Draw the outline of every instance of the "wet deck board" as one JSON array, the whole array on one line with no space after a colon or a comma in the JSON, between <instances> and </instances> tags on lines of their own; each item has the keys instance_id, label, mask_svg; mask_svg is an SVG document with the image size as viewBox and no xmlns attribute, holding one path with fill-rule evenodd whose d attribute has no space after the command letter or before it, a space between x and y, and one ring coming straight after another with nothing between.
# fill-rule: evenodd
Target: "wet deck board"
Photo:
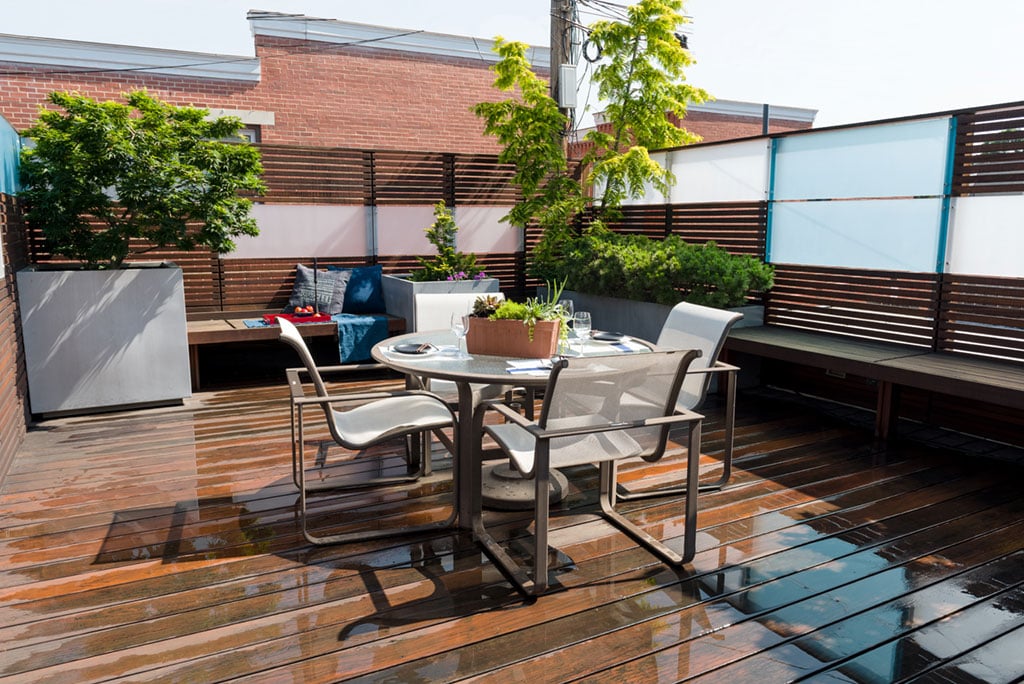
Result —
<instances>
[{"instance_id":1,"label":"wet deck board","mask_svg":"<svg viewBox=\"0 0 1024 684\"><path fill-rule=\"evenodd\" d=\"M879 455L869 434L788 404L741 396L735 475L729 488L700 497L698 554L688 571L671 571L592 514L597 476L587 467L570 471L571 493L552 521L551 543L570 564L554 576L562 590L525 604L464 534L451 533L312 549L296 533L284 386L199 394L184 408L51 421L30 434L0 495L0 680L14 682L96 682L122 678L150 681L546 681L789 681L860 681L872 673L881 681L917 675L937 681L988 671L981 681L1011 681L1024 670L1018 646L1024 614L1024 503L1019 496L1020 468L899 443ZM394 494L354 493L315 501L316 520L329 524L396 524L446 516L450 484L448 462L438 453L435 476ZM671 498L630 503L623 510L657 536L680 544L681 501ZM625 468L622 477L649 486L679 480L681 460ZM493 512L488 522L513 548L530 540L525 514ZM709 411L703 465L713 477L722 437L719 414ZM367 466L359 460L338 467L350 470Z\"/></svg>"}]
</instances>

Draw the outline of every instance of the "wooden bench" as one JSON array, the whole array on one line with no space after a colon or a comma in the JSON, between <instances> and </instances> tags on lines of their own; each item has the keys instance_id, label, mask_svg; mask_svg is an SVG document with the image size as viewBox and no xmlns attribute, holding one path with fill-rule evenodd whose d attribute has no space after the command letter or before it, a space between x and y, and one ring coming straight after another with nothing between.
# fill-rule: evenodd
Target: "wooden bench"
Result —
<instances>
[{"instance_id":1,"label":"wooden bench","mask_svg":"<svg viewBox=\"0 0 1024 684\"><path fill-rule=\"evenodd\" d=\"M193 390L200 389L199 357L199 346L228 343L277 340L281 331L275 326L248 328L244 320L261 319L265 314L280 313L280 309L271 311L264 310L204 312L188 314L187 327L191 377ZM337 339L338 330L336 322L331 321L323 323L310 323L297 326L303 337L332 337ZM388 336L404 333L406 326L404 318L388 315Z\"/></svg>"},{"instance_id":2,"label":"wooden bench","mask_svg":"<svg viewBox=\"0 0 1024 684\"><path fill-rule=\"evenodd\" d=\"M835 373L857 375L877 382L877 396L875 434L880 439L888 439L899 416L899 393L901 386L1024 410L1024 365L899 345L768 325L733 329L725 345L730 362L737 362L732 354L741 353L819 368Z\"/></svg>"}]
</instances>

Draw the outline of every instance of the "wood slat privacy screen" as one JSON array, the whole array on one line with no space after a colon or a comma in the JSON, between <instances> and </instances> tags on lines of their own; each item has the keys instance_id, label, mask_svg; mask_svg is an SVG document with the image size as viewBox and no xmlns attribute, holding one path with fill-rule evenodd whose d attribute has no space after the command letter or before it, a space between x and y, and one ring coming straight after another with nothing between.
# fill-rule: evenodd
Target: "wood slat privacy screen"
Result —
<instances>
[{"instance_id":1,"label":"wood slat privacy screen","mask_svg":"<svg viewBox=\"0 0 1024 684\"><path fill-rule=\"evenodd\" d=\"M957 196L988 193L1024 193L1024 104L1002 109L989 109L957 116L957 131L951 194Z\"/></svg>"},{"instance_id":2,"label":"wood slat privacy screen","mask_svg":"<svg viewBox=\"0 0 1024 684\"><path fill-rule=\"evenodd\" d=\"M766 324L781 325L847 336L901 343L912 346L932 348L939 295L939 276L935 274L872 271L781 265L776 267L775 287L768 294L765 318Z\"/></svg>"},{"instance_id":3,"label":"wood slat privacy screen","mask_svg":"<svg viewBox=\"0 0 1024 684\"><path fill-rule=\"evenodd\" d=\"M942 279L942 292L938 339L938 349L945 351L1024 361L1024 280L945 274Z\"/></svg>"}]
</instances>

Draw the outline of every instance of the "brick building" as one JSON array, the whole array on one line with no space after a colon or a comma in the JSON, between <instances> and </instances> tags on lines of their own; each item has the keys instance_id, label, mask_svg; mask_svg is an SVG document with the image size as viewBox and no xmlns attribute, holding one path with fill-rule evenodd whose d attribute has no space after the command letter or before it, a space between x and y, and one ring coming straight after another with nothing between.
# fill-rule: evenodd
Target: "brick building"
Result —
<instances>
[{"instance_id":1,"label":"brick building","mask_svg":"<svg viewBox=\"0 0 1024 684\"><path fill-rule=\"evenodd\" d=\"M495 61L490 40L255 11L248 14L255 43L255 58L17 36L0 35L0 113L19 131L32 124L48 92L71 89L99 99L114 99L130 89L145 88L170 104L193 105L239 115L262 142L334 147L475 153L495 153L498 148L493 139L482 136L482 124L469 109L474 103L503 96L492 89L493 75L488 69ZM761 134L761 104L722 102L692 107L685 126L710 141ZM814 110L775 107L772 117L772 132L811 127ZM535 46L530 54L537 72L548 75L549 49Z\"/></svg>"}]
</instances>

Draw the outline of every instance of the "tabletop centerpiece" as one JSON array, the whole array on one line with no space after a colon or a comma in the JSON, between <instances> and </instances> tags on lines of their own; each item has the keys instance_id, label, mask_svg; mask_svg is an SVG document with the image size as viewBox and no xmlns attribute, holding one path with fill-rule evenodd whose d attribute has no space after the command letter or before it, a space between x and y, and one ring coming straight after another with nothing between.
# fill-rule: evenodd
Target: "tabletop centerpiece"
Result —
<instances>
[{"instance_id":1,"label":"tabletop centerpiece","mask_svg":"<svg viewBox=\"0 0 1024 684\"><path fill-rule=\"evenodd\" d=\"M527 298L525 302L499 299L493 296L483 295L477 298L470 316L466 339L467 351L471 354L491 355L518 358L549 358L557 352L559 340L567 335L567 313L558 302L565 283L548 286L544 296Z\"/></svg>"}]
</instances>

